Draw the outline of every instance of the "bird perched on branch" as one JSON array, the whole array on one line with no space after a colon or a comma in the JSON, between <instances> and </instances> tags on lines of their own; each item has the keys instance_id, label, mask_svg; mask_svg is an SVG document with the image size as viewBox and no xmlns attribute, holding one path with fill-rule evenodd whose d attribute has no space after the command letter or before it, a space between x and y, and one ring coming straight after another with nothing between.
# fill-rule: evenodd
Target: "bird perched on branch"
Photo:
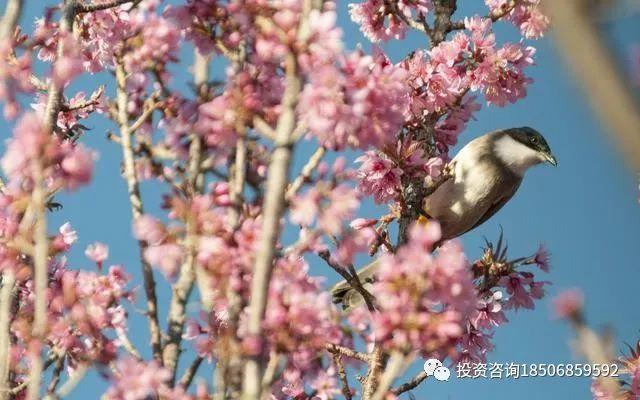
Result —
<instances>
[{"instance_id":1,"label":"bird perched on branch","mask_svg":"<svg viewBox=\"0 0 640 400\"><path fill-rule=\"evenodd\" d=\"M443 241L457 237L475 228L485 222L506 204L516 192L522 181L525 173L531 167L544 162L556 166L557 162L543 136L531 127L518 127L490 132L473 140L463 147L450 163L451 177L423 200L423 212L427 219L435 219L440 223ZM345 280L333 287L331 291L334 303L342 303L344 309L348 309L362 303L362 296ZM366 288L372 285L378 265L375 261L359 271L357 275Z\"/></svg>"}]
</instances>

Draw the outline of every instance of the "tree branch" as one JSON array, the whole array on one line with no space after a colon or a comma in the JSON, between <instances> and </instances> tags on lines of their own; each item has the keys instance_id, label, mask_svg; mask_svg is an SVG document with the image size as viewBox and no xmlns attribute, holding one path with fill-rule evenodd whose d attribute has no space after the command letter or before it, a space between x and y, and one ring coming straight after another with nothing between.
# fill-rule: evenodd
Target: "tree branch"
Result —
<instances>
[{"instance_id":1,"label":"tree branch","mask_svg":"<svg viewBox=\"0 0 640 400\"><path fill-rule=\"evenodd\" d=\"M193 361L184 373L179 382L179 385L186 391L190 385L198 370L200 366L203 361L203 358L198 356Z\"/></svg>"},{"instance_id":2,"label":"tree branch","mask_svg":"<svg viewBox=\"0 0 640 400\"><path fill-rule=\"evenodd\" d=\"M22 9L23 4L23 0L8 0L5 10L5 12L0 23L0 39L5 39L10 38L14 34L15 28L20 17Z\"/></svg>"},{"instance_id":3,"label":"tree branch","mask_svg":"<svg viewBox=\"0 0 640 400\"><path fill-rule=\"evenodd\" d=\"M89 367L85 364L80 364L73 373L61 387L58 391L47 395L44 398L44 400L60 400L64 398L70 394L74 390L84 377Z\"/></svg>"},{"instance_id":4,"label":"tree branch","mask_svg":"<svg viewBox=\"0 0 640 400\"><path fill-rule=\"evenodd\" d=\"M129 129L129 117L127 111L128 97L126 91L126 74L122 62L119 60L116 66L118 123L120 127L120 137L123 154L124 173L124 177L127 183L128 192L133 219L135 220L144 214L144 210L139 187L139 183L136 175L134 155L132 145L132 133ZM147 245L142 241L138 241L145 291L147 299L147 316L149 320L149 325L151 340L152 351L155 359L162 361L161 334L158 318L157 305L157 299L155 289L155 281L151 267L144 259L144 251Z\"/></svg>"},{"instance_id":5,"label":"tree branch","mask_svg":"<svg viewBox=\"0 0 640 400\"><path fill-rule=\"evenodd\" d=\"M15 293L15 276L13 272L6 269L2 276L2 287L0 290L0 400L9 400L9 394L10 354L11 341L10 336L11 312L11 307Z\"/></svg>"},{"instance_id":6,"label":"tree branch","mask_svg":"<svg viewBox=\"0 0 640 400\"><path fill-rule=\"evenodd\" d=\"M299 191L304 183L308 182L313 172L318 166L326 153L326 148L320 145L312 155L304 167L303 167L301 172L292 183L287 190L286 195L286 199L289 200Z\"/></svg>"},{"instance_id":7,"label":"tree branch","mask_svg":"<svg viewBox=\"0 0 640 400\"><path fill-rule=\"evenodd\" d=\"M511 2L505 5L500 11L496 12L492 12L485 16L484 18L490 19L492 22L496 22L506 16L515 8L516 4L516 0L511 0ZM456 21L451 24L449 31L465 29L464 21Z\"/></svg>"},{"instance_id":8,"label":"tree branch","mask_svg":"<svg viewBox=\"0 0 640 400\"><path fill-rule=\"evenodd\" d=\"M35 298L34 303L34 319L32 329L32 337L41 344L47 329L47 298L48 276L48 257L49 243L47 233L47 215L46 210L47 196L45 188L45 178L41 159L35 159L32 163L34 185L32 195L31 205L34 211L34 226L33 231L34 239L33 258ZM36 350L31 356L31 366L29 379L30 383L28 389L27 400L35 400L39 398L43 364L39 346L35 346Z\"/></svg>"},{"instance_id":9,"label":"tree branch","mask_svg":"<svg viewBox=\"0 0 640 400\"><path fill-rule=\"evenodd\" d=\"M373 400L383 400L387 393L389 388L396 377L402 374L403 369L408 365L409 365L413 357L411 356L407 356L398 351L393 352L381 377L380 382L375 389L375 392L373 396Z\"/></svg>"},{"instance_id":10,"label":"tree branch","mask_svg":"<svg viewBox=\"0 0 640 400\"><path fill-rule=\"evenodd\" d=\"M336 263L332 258L328 250L323 250L317 253L327 264L345 279L350 286L362 296L369 311L373 313L376 309L374 304L375 300L374 296L364 288L352 264L348 265L349 272L342 266Z\"/></svg>"},{"instance_id":11,"label":"tree branch","mask_svg":"<svg viewBox=\"0 0 640 400\"><path fill-rule=\"evenodd\" d=\"M432 37L432 47L437 45L445 40L447 33L451 31L452 24L451 21L451 17L455 12L457 8L457 0L434 0L434 25Z\"/></svg>"},{"instance_id":12,"label":"tree branch","mask_svg":"<svg viewBox=\"0 0 640 400\"><path fill-rule=\"evenodd\" d=\"M118 7L125 4L134 2L134 0L112 0L107 2L87 4L81 3L78 4L78 13L86 13L99 11L106 10L112 8Z\"/></svg>"},{"instance_id":13,"label":"tree branch","mask_svg":"<svg viewBox=\"0 0 640 400\"><path fill-rule=\"evenodd\" d=\"M170 370L172 374L170 382L172 385L175 381L176 371L181 351L180 346L186 320L186 305L194 286L196 276L195 271L196 267L197 247L198 238L197 231L197 223L194 216L188 213L186 223L186 235L185 246L187 250L186 259L181 268L178 279L172 288L172 297L169 310L167 333L168 339L164 346L163 353L164 366ZM189 160L185 190L190 200L202 192L203 186L203 178L201 173L202 143L198 134L192 132L189 150ZM209 62L207 58L200 55L196 52L194 64L195 77L194 82L197 88L201 90L201 86L206 84L208 77ZM201 294L205 296L206 292Z\"/></svg>"},{"instance_id":14,"label":"tree branch","mask_svg":"<svg viewBox=\"0 0 640 400\"><path fill-rule=\"evenodd\" d=\"M391 389L391 393L395 394L397 396L403 393L411 390L415 388L420 385L420 384L429 377L425 371L421 371L409 381L393 389Z\"/></svg>"},{"instance_id":15,"label":"tree branch","mask_svg":"<svg viewBox=\"0 0 640 400\"><path fill-rule=\"evenodd\" d=\"M47 91L47 101L44 116L44 125L50 132L54 132L55 127L57 123L58 115L62 107L63 101L63 89L52 78ZM78 8L77 0L65 0L61 18L59 25L59 32L71 33L73 29L73 24ZM57 53L56 62L62 58L65 50L64 41L59 39L57 47Z\"/></svg>"},{"instance_id":16,"label":"tree branch","mask_svg":"<svg viewBox=\"0 0 640 400\"><path fill-rule=\"evenodd\" d=\"M250 337L260 338L262 331L262 321L266 310L267 294L272 272L276 246L280 228L280 221L285 205L285 193L287 185L288 175L292 154L292 144L290 140L296 124L295 109L301 87L301 81L298 75L298 68L295 54L291 53L287 55L285 63L286 67L285 88L282 101L282 111L277 122L275 148L272 154L268 170L262 228L252 278L247 330ZM261 367L258 355L254 355L246 361L243 385L243 399L259 399L261 392Z\"/></svg>"},{"instance_id":17,"label":"tree branch","mask_svg":"<svg viewBox=\"0 0 640 400\"><path fill-rule=\"evenodd\" d=\"M335 344L329 343L325 347L330 353L335 354L335 353L364 362L369 362L370 358L368 354L359 352L349 348Z\"/></svg>"},{"instance_id":18,"label":"tree branch","mask_svg":"<svg viewBox=\"0 0 640 400\"><path fill-rule=\"evenodd\" d=\"M333 359L336 366L338 376L340 380L342 385L341 390L346 400L352 400L352 394L347 377L344 365L342 362L342 358L341 354L337 353L333 353Z\"/></svg>"}]
</instances>

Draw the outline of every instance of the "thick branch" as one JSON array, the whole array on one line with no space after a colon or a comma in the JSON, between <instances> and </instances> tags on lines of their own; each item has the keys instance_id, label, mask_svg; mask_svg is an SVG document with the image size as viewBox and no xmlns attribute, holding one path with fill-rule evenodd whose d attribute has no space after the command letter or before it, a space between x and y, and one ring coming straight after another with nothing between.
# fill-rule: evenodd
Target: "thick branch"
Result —
<instances>
[{"instance_id":1,"label":"thick branch","mask_svg":"<svg viewBox=\"0 0 640 400\"><path fill-rule=\"evenodd\" d=\"M49 131L53 132L57 122L58 115L62 107L63 99L63 88L52 79L47 92L48 94L44 117L44 125ZM59 26L60 33L68 33L72 32L73 26L73 22L77 13L78 7L77 0L65 0L62 14ZM56 62L62 58L64 54L64 40L58 40Z\"/></svg>"},{"instance_id":2,"label":"thick branch","mask_svg":"<svg viewBox=\"0 0 640 400\"><path fill-rule=\"evenodd\" d=\"M138 181L136 174L134 156L132 145L132 133L129 129L129 117L127 111L128 97L126 91L126 73L121 62L116 65L117 94L118 122L120 129L120 133L121 145L123 153L124 175L127 185L132 214L134 220L140 217L144 212ZM144 259L144 251L147 245L142 241L138 241L145 291L147 299L147 316L149 320L149 326L151 338L151 344L154 358L161 361L161 333L158 320L157 305L157 299L155 289L155 281L151 267Z\"/></svg>"},{"instance_id":3,"label":"thick branch","mask_svg":"<svg viewBox=\"0 0 640 400\"><path fill-rule=\"evenodd\" d=\"M376 342L373 349L369 355L370 356L367 374L363 385L362 398L364 400L371 400L379 386L380 376L383 371L384 367L385 356L380 343Z\"/></svg>"},{"instance_id":4,"label":"thick branch","mask_svg":"<svg viewBox=\"0 0 640 400\"><path fill-rule=\"evenodd\" d=\"M2 287L0 290L0 400L9 400L9 393L10 353L11 342L10 338L11 306L15 292L15 276L12 271L7 270L3 273L2 280Z\"/></svg>"},{"instance_id":5,"label":"thick branch","mask_svg":"<svg viewBox=\"0 0 640 400\"><path fill-rule=\"evenodd\" d=\"M47 198L43 167L40 159L35 159L32 164L34 183L31 206L34 211L34 226L33 230L34 240L33 256L35 297L34 306L34 320L32 328L32 337L41 343L47 329L47 297L48 275L48 255L49 245L47 233L47 217L46 208ZM39 396L43 364L38 347L36 345L37 353L31 354L31 366L27 400L37 400Z\"/></svg>"},{"instance_id":6,"label":"thick branch","mask_svg":"<svg viewBox=\"0 0 640 400\"><path fill-rule=\"evenodd\" d=\"M99 3L87 4L82 3L78 4L78 13L86 13L104 10L117 7L124 4L133 2L133 0L113 0Z\"/></svg>"},{"instance_id":7,"label":"thick branch","mask_svg":"<svg viewBox=\"0 0 640 400\"><path fill-rule=\"evenodd\" d=\"M296 55L291 53L286 58L286 84L282 102L282 111L277 121L275 149L272 154L269 166L263 215L263 221L251 286L251 294L248 315L248 335L259 339L262 332L262 322L266 308L268 288L272 272L276 246L280 229L280 220L285 206L285 196L292 153L292 145L290 141L296 125L295 108L301 88L301 82L298 75ZM243 386L243 399L260 399L261 387L261 367L258 355L254 355L246 362Z\"/></svg>"},{"instance_id":8,"label":"thick branch","mask_svg":"<svg viewBox=\"0 0 640 400\"><path fill-rule=\"evenodd\" d=\"M0 39L10 38L14 34L15 28L20 17L22 9L23 4L23 0L8 0L5 10L5 12L0 23Z\"/></svg>"},{"instance_id":9,"label":"thick branch","mask_svg":"<svg viewBox=\"0 0 640 400\"><path fill-rule=\"evenodd\" d=\"M452 24L451 21L451 17L457 8L457 0L434 0L434 25L432 37L432 42L433 46L437 46L440 43L445 40L447 33L451 31Z\"/></svg>"},{"instance_id":10,"label":"thick branch","mask_svg":"<svg viewBox=\"0 0 640 400\"><path fill-rule=\"evenodd\" d=\"M383 400L385 397L393 381L397 376L401 375L406 366L409 365L413 357L404 355L396 350L391 356L376 388L373 396L373 400Z\"/></svg>"}]
</instances>

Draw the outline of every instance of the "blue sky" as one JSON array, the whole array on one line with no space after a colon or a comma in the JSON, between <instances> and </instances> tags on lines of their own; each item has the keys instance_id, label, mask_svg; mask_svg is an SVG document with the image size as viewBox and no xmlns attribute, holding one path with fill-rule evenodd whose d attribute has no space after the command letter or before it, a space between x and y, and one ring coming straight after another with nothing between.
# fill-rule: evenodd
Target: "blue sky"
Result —
<instances>
[{"instance_id":1,"label":"blue sky","mask_svg":"<svg viewBox=\"0 0 640 400\"><path fill-rule=\"evenodd\" d=\"M543 133L560 162L557 168L542 166L530 171L515 198L486 224L461 238L470 258L479 256L484 237L496 238L502 224L513 256L531 254L542 241L553 254L551 272L543 278L552 282L547 298L537 303L536 310L509 314L510 323L498 329L495 338L496 349L488 358L493 362L540 363L560 363L577 362L568 345L572 333L564 323L553 319L549 302L553 295L568 287L580 287L586 294L588 319L596 327L612 326L616 337L616 349L622 349L625 342L634 343L640 336L640 312L637 305L637 287L640 277L638 266L638 239L640 235L640 207L637 202L637 175L627 167L614 147L612 141L588 107L586 100L565 68L549 37L532 43L538 50L535 67L530 68L529 73L535 80L524 100L505 108L484 106L460 138L461 145L484 132L500 128L529 125ZM100 118L92 118L88 124L92 129L83 139L84 143L99 152L94 183L71 196L59 196L64 208L51 216L51 230L69 219L79 234L80 240L70 258L73 267L92 267L82 254L86 245L98 240L110 245L110 263L123 263L134 277L135 282L140 283L139 264L136 246L130 235L130 212L125 183L119 176L120 149L105 139L105 132L114 127ZM458 380L453 377L447 384L430 380L413 392L417 399L461 399L470 397L499 399L588 398L590 381L584 378L531 378L492 380ZM626 55L625 45L640 38L640 25L637 17L622 20L606 28L614 51L622 57ZM367 49L368 44L348 17L346 3L340 2L339 21L347 47L353 49L359 42ZM97 399L107 385L95 372L67 398L74 399ZM395 60L426 44L425 38L412 33L405 41L381 46ZM146 324L139 318L134 318L131 327L132 340L143 350L149 344ZM159 189L150 185L143 185L148 211L158 213ZM185 67L191 61L190 51L184 51L184 64L173 69L179 71L174 86L179 87L189 79ZM33 1L27 1L27 10L21 25L29 32L30 23L40 10ZM512 26L501 24L497 31L499 41L519 40ZM338 278L316 259L311 269L314 274L327 276L328 285ZM75 84L76 88L90 91L101 77L84 77ZM299 148L294 165L299 168L313 149L307 143ZM481 1L472 6L464 5L457 15L485 13ZM168 285L159 283L161 309L168 304ZM365 216L375 216L379 210L368 203L361 212ZM221 77L223 65L214 62L211 73ZM10 131L6 122L0 122L4 136ZM409 372L419 372L422 363L416 362Z\"/></svg>"}]
</instances>

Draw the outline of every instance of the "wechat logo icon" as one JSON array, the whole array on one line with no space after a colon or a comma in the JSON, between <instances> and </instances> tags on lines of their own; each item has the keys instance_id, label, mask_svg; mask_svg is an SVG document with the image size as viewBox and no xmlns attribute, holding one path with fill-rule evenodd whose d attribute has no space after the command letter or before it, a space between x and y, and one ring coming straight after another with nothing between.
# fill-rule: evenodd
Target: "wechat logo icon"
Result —
<instances>
[{"instance_id":1,"label":"wechat logo icon","mask_svg":"<svg viewBox=\"0 0 640 400\"><path fill-rule=\"evenodd\" d=\"M451 374L449 368L443 366L442 362L436 359L428 359L424 365L424 370L428 376L433 376L436 380L441 381L448 381Z\"/></svg>"}]
</instances>

